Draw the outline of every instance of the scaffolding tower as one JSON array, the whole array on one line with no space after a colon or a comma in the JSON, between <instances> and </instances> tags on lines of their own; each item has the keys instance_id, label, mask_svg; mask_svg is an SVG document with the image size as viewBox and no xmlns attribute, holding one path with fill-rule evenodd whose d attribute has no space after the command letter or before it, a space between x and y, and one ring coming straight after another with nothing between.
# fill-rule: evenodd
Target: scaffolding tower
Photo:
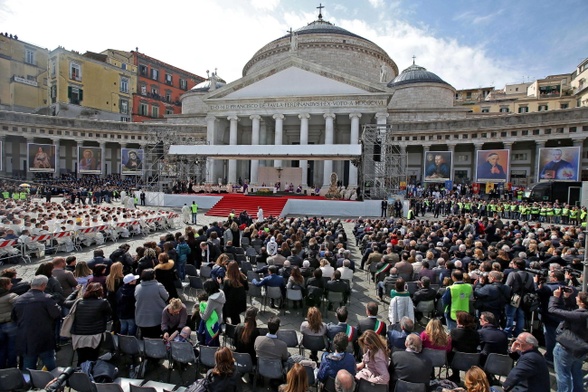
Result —
<instances>
[{"instance_id":1,"label":"scaffolding tower","mask_svg":"<svg viewBox=\"0 0 588 392\"><path fill-rule=\"evenodd\" d=\"M404 193L406 189L407 179L407 157L406 148L395 142L395 138L390 125L384 125L369 124L363 126L361 141L363 146L361 159L358 163L359 180L359 184L361 184L360 193L364 200L388 199L391 195L400 195Z\"/></svg>"},{"instance_id":2,"label":"scaffolding tower","mask_svg":"<svg viewBox=\"0 0 588 392\"><path fill-rule=\"evenodd\" d=\"M168 129L157 128L149 132L149 143L145 148L145 154L144 181L149 191L169 193L176 182L190 182L199 184L204 182L206 178L206 157L202 156L188 155L168 155L170 145L202 145L206 144L205 138L199 137Z\"/></svg>"}]
</instances>

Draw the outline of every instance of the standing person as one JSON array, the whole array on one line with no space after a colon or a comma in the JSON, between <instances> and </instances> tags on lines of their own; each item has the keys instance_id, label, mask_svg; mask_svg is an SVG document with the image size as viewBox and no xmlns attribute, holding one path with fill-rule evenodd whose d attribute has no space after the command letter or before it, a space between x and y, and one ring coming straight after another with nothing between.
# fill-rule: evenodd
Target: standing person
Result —
<instances>
[{"instance_id":1,"label":"standing person","mask_svg":"<svg viewBox=\"0 0 588 392\"><path fill-rule=\"evenodd\" d=\"M470 298L472 297L473 291L471 284L463 282L463 271L455 269L452 273L451 279L452 277L453 284L447 287L447 289L443 295L442 300L446 310L445 315L447 326L450 330L457 327L456 321L457 311L462 311L469 312L470 302Z\"/></svg>"},{"instance_id":2,"label":"standing person","mask_svg":"<svg viewBox=\"0 0 588 392\"><path fill-rule=\"evenodd\" d=\"M208 340L204 343L209 346L214 346L218 347L220 344L219 334L220 336L220 325L223 319L223 307L226 302L225 294L220 288L220 278L215 279L209 279L203 284L207 297L206 305L201 303L201 324L204 323L208 332L208 336L204 337Z\"/></svg>"},{"instance_id":3,"label":"standing person","mask_svg":"<svg viewBox=\"0 0 588 392\"><path fill-rule=\"evenodd\" d=\"M142 206L146 206L146 195L144 191L145 190L141 190L140 197L140 205Z\"/></svg>"},{"instance_id":4,"label":"standing person","mask_svg":"<svg viewBox=\"0 0 588 392\"><path fill-rule=\"evenodd\" d=\"M572 291L561 287L553 291L553 295L549 302L549 312L554 315L558 316L564 320L563 330L557 338L557 342L553 351L555 373L559 392L579 392L583 391L583 375L582 366L588 355L587 350L581 351L581 346L588 346L588 294L585 292L579 292L576 298L577 309L572 311L564 309L564 297L571 297Z\"/></svg>"},{"instance_id":5,"label":"standing person","mask_svg":"<svg viewBox=\"0 0 588 392\"><path fill-rule=\"evenodd\" d=\"M198 204L194 201L190 207L191 214L192 220L192 224L196 225L197 223Z\"/></svg>"},{"instance_id":6,"label":"standing person","mask_svg":"<svg viewBox=\"0 0 588 392\"><path fill-rule=\"evenodd\" d=\"M165 289L168 293L170 298L179 298L175 284L176 272L174 267L175 265L174 261L170 259L166 253L160 253L158 257L159 262L154 268L156 280L163 285Z\"/></svg>"},{"instance_id":7,"label":"standing person","mask_svg":"<svg viewBox=\"0 0 588 392\"><path fill-rule=\"evenodd\" d=\"M117 307L116 294L119 289L123 284L124 275L123 274L123 265L119 262L115 262L111 267L109 275L106 278L106 294L105 296L112 310L112 331L116 333L120 333L120 323L118 315Z\"/></svg>"},{"instance_id":8,"label":"standing person","mask_svg":"<svg viewBox=\"0 0 588 392\"><path fill-rule=\"evenodd\" d=\"M55 355L55 338L54 323L61 315L61 308L50 295L44 293L49 279L46 275L36 275L31 282L31 289L26 293L20 296L14 303L11 317L17 326L16 351L23 359L23 369L36 369L37 359L40 358L46 368L50 371L56 368Z\"/></svg>"},{"instance_id":9,"label":"standing person","mask_svg":"<svg viewBox=\"0 0 588 392\"><path fill-rule=\"evenodd\" d=\"M388 203L389 202L385 199L384 198L381 202L381 217L385 218L386 216L387 218Z\"/></svg>"},{"instance_id":10,"label":"standing person","mask_svg":"<svg viewBox=\"0 0 588 392\"><path fill-rule=\"evenodd\" d=\"M75 316L73 324L71 328L72 340L72 348L76 350L78 360L77 364L78 368L84 361L97 361L100 347L103 338L102 336L107 327L107 322L111 314L111 308L108 302L104 297L104 292L101 284L97 283L90 283L84 292L82 299L78 301L75 312ZM70 308L74 305L78 297L78 291L74 291L66 300L65 305Z\"/></svg>"},{"instance_id":11,"label":"standing person","mask_svg":"<svg viewBox=\"0 0 588 392\"><path fill-rule=\"evenodd\" d=\"M71 294L78 284L72 272L65 270L66 262L65 258L61 257L55 257L52 262L54 267L52 271L52 275L60 284L65 298Z\"/></svg>"},{"instance_id":12,"label":"standing person","mask_svg":"<svg viewBox=\"0 0 588 392\"><path fill-rule=\"evenodd\" d=\"M142 338L159 338L161 335L161 314L166 305L169 295L162 284L155 280L155 272L152 268L142 271L141 279L141 283L136 287L134 295L136 300L135 311L135 323L140 328Z\"/></svg>"},{"instance_id":13,"label":"standing person","mask_svg":"<svg viewBox=\"0 0 588 392\"><path fill-rule=\"evenodd\" d=\"M116 294L116 309L118 313L118 317L120 322L120 334L134 336L136 332L135 315L135 299L134 294L139 275L127 274L123 279L123 285L118 290Z\"/></svg>"},{"instance_id":14,"label":"standing person","mask_svg":"<svg viewBox=\"0 0 588 392\"><path fill-rule=\"evenodd\" d=\"M178 256L178 264L177 268L178 276L182 281L185 279L185 268L188 258L191 252L191 247L187 244L184 236L180 236L178 239L178 243L175 250Z\"/></svg>"},{"instance_id":15,"label":"standing person","mask_svg":"<svg viewBox=\"0 0 588 392\"><path fill-rule=\"evenodd\" d=\"M363 351L362 361L357 366L356 380L364 379L375 384L381 384L388 385L390 377L388 369L388 364L389 352L386 340L383 336L378 335L372 330L368 330L361 335L358 341L359 345Z\"/></svg>"},{"instance_id":16,"label":"standing person","mask_svg":"<svg viewBox=\"0 0 588 392\"><path fill-rule=\"evenodd\" d=\"M224 322L236 325L240 323L240 314L247 309L247 298L248 282L246 276L240 272L237 262L233 260L229 263L224 281L223 288L224 294L225 292L226 301L223 307L223 312Z\"/></svg>"},{"instance_id":17,"label":"standing person","mask_svg":"<svg viewBox=\"0 0 588 392\"><path fill-rule=\"evenodd\" d=\"M186 224L190 224L191 220L191 207L184 203L184 205L181 210L182 216L182 221Z\"/></svg>"},{"instance_id":18,"label":"standing person","mask_svg":"<svg viewBox=\"0 0 588 392\"><path fill-rule=\"evenodd\" d=\"M17 358L15 344L16 342L17 328L16 324L12 321L11 316L13 305L18 297L19 296L11 291L13 285L10 279L6 277L1 277L0 280L0 369L8 368L17 366Z\"/></svg>"},{"instance_id":19,"label":"standing person","mask_svg":"<svg viewBox=\"0 0 588 392\"><path fill-rule=\"evenodd\" d=\"M257 222L260 223L264 221L264 214L263 210L261 206L258 206L257 217Z\"/></svg>"}]
</instances>

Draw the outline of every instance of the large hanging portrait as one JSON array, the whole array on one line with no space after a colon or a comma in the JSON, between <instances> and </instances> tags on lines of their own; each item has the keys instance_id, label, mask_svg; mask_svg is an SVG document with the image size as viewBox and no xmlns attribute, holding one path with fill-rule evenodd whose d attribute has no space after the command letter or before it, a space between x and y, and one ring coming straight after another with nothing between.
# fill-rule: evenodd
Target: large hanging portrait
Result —
<instances>
[{"instance_id":1,"label":"large hanging portrait","mask_svg":"<svg viewBox=\"0 0 588 392\"><path fill-rule=\"evenodd\" d=\"M144 150L140 149L122 148L121 151L121 158L122 166L121 173L124 175L142 175L143 169Z\"/></svg>"},{"instance_id":2,"label":"large hanging portrait","mask_svg":"<svg viewBox=\"0 0 588 392\"><path fill-rule=\"evenodd\" d=\"M78 164L79 172L89 174L101 174L102 150L100 147L82 147L78 147L78 157L79 159Z\"/></svg>"},{"instance_id":3,"label":"large hanging portrait","mask_svg":"<svg viewBox=\"0 0 588 392\"><path fill-rule=\"evenodd\" d=\"M30 172L46 172L50 173L55 172L55 154L56 150L55 145L49 144L44 144L30 143L27 145L28 149L28 164Z\"/></svg>"},{"instance_id":4,"label":"large hanging portrait","mask_svg":"<svg viewBox=\"0 0 588 392\"><path fill-rule=\"evenodd\" d=\"M508 179L508 175L510 164L510 150L506 149L502 149L498 150L477 150L476 182L502 183L506 183Z\"/></svg>"},{"instance_id":5,"label":"large hanging portrait","mask_svg":"<svg viewBox=\"0 0 588 392\"><path fill-rule=\"evenodd\" d=\"M578 145L574 147L540 148L538 162L538 182L555 180L562 181L579 181L580 174L581 149Z\"/></svg>"},{"instance_id":6,"label":"large hanging portrait","mask_svg":"<svg viewBox=\"0 0 588 392\"><path fill-rule=\"evenodd\" d=\"M425 153L424 162L424 182L443 182L451 179L452 157L452 151L429 151Z\"/></svg>"}]
</instances>

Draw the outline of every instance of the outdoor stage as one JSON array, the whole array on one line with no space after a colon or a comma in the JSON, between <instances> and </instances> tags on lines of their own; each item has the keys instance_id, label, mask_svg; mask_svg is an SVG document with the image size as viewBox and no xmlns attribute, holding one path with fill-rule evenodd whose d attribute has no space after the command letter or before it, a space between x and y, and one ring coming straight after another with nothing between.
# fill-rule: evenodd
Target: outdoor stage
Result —
<instances>
[{"instance_id":1,"label":"outdoor stage","mask_svg":"<svg viewBox=\"0 0 588 392\"><path fill-rule=\"evenodd\" d=\"M329 200L319 196L306 196L294 194L290 196L250 196L236 193L218 194L166 194L154 192L147 192L146 197L147 205L156 205L170 207L181 207L185 204L190 205L195 201L201 210L213 212L213 207L221 203L235 209L236 214L246 209L250 215L256 215L257 206L261 206L264 210L264 216L269 216L272 210L276 211L280 210L279 214L273 211L272 215L285 216L289 215L300 216L308 215L315 216L333 216L355 218L362 216L380 216L381 201L377 200L357 201ZM221 210L216 214L206 214L227 217L226 208Z\"/></svg>"}]
</instances>

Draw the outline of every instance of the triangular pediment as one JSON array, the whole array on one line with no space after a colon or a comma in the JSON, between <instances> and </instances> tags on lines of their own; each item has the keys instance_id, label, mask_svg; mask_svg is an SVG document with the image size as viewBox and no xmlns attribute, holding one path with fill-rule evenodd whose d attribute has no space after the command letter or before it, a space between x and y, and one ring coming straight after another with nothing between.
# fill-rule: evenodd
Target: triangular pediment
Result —
<instances>
[{"instance_id":1,"label":"triangular pediment","mask_svg":"<svg viewBox=\"0 0 588 392\"><path fill-rule=\"evenodd\" d=\"M231 99L252 98L278 96L340 95L343 94L366 94L366 90L335 80L295 67L290 67L259 81L226 95L225 98Z\"/></svg>"},{"instance_id":2,"label":"triangular pediment","mask_svg":"<svg viewBox=\"0 0 588 392\"><path fill-rule=\"evenodd\" d=\"M368 82L347 74L325 68L296 57L290 57L260 71L237 80L217 90L210 92L205 99L239 99L277 97L292 97L334 95L352 95L357 94L361 95L386 92L385 87Z\"/></svg>"}]
</instances>

